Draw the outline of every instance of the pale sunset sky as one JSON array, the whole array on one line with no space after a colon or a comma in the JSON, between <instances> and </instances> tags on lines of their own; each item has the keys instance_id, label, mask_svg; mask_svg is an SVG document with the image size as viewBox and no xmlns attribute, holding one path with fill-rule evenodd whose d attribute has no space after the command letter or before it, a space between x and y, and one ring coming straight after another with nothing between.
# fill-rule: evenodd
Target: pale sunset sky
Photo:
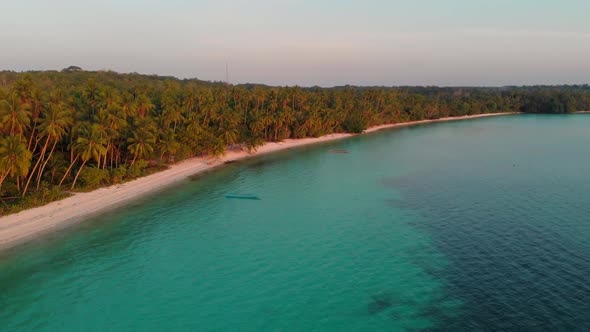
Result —
<instances>
[{"instance_id":1,"label":"pale sunset sky","mask_svg":"<svg viewBox=\"0 0 590 332\"><path fill-rule=\"evenodd\" d=\"M416 0L412 1L380 0L192 0L110 0L94 1L72 0L1 0L0 17L0 70L32 70L61 69L70 65L77 65L89 70L111 69L120 72L134 72L211 80L225 80L226 62L229 66L230 83L254 82L275 85L330 86L347 84L360 85L397 85L484 86L579 83L588 83L590 79L590 1L574 0L551 1L545 0Z\"/></svg>"}]
</instances>

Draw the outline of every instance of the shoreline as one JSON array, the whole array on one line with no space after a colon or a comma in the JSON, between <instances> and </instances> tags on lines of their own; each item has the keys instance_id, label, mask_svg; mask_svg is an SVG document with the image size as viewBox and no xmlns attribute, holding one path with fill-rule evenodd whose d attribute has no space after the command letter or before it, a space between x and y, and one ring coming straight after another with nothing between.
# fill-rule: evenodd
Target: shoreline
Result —
<instances>
[{"instance_id":1,"label":"shoreline","mask_svg":"<svg viewBox=\"0 0 590 332\"><path fill-rule=\"evenodd\" d=\"M168 169L124 183L98 189L90 192L76 193L69 197L40 206L5 216L0 217L0 250L4 251L27 243L37 238L59 231L84 220L124 205L146 195L166 188L183 181L194 175L208 171L221 166L225 163L308 145L338 140L359 135L348 133L335 133L316 138L289 139L279 142L266 142L253 153L249 153L245 151L227 151L225 155L211 162L209 157L195 157L173 164ZM385 129L429 123L461 120L503 115L520 114L515 112L493 113L406 122L401 123L380 125L366 129L363 133L370 133Z\"/></svg>"}]
</instances>

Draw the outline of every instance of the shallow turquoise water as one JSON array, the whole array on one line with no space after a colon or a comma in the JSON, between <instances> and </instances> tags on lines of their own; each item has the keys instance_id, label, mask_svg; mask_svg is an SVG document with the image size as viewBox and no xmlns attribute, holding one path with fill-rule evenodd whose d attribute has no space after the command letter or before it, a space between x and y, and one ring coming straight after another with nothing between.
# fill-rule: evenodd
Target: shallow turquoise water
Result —
<instances>
[{"instance_id":1,"label":"shallow turquoise water","mask_svg":"<svg viewBox=\"0 0 590 332\"><path fill-rule=\"evenodd\" d=\"M73 230L0 257L0 331L361 331L470 330L569 330L590 328L589 308L590 290L590 208L586 197L590 189L590 115L549 116L520 115L433 124L397 129L338 142L298 149L234 164L96 219ZM226 193L256 193L263 199L257 201L224 199ZM348 149L350 154L329 154L329 149Z\"/></svg>"}]
</instances>

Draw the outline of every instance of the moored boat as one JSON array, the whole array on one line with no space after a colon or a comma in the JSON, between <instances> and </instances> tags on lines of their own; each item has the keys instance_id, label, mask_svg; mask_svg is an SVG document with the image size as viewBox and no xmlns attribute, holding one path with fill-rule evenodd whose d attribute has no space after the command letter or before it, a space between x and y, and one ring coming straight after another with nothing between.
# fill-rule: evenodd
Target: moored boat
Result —
<instances>
[{"instance_id":1,"label":"moored boat","mask_svg":"<svg viewBox=\"0 0 590 332\"><path fill-rule=\"evenodd\" d=\"M256 195L252 194L228 194L224 196L226 197L224 198L233 199L244 199L257 200L261 199Z\"/></svg>"}]
</instances>

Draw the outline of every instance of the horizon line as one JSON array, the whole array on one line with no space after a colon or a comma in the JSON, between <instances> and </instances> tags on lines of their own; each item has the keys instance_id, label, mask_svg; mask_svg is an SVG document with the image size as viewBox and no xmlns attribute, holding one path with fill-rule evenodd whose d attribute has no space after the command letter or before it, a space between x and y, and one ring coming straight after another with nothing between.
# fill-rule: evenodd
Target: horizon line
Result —
<instances>
[{"instance_id":1,"label":"horizon line","mask_svg":"<svg viewBox=\"0 0 590 332\"><path fill-rule=\"evenodd\" d=\"M478 88L482 89L489 88L515 88L538 87L584 86L589 86L590 83L547 83L525 84L489 85L438 85L434 84L422 85L359 85L348 83L340 85L325 86L319 85L298 85L300 84L291 85L287 84L283 85L277 85L265 83L257 83L253 82L237 83L228 82L223 80L207 80L196 77L189 77L183 78L173 75L160 74L156 73L147 74L134 71L126 72L122 72L111 69L105 69L87 70L75 65L73 65L60 69L17 70L5 69L0 69L0 73L7 72L22 74L31 73L47 72L68 73L64 71L70 67L77 67L82 69L73 72L81 72L94 73L109 72L121 75L131 75L152 76L164 78L172 78L181 81L190 81L194 80L214 84L226 84L234 86L253 85L274 88L288 87L315 88L329 89L350 87L357 88L388 88L392 89L397 88Z\"/></svg>"}]
</instances>

